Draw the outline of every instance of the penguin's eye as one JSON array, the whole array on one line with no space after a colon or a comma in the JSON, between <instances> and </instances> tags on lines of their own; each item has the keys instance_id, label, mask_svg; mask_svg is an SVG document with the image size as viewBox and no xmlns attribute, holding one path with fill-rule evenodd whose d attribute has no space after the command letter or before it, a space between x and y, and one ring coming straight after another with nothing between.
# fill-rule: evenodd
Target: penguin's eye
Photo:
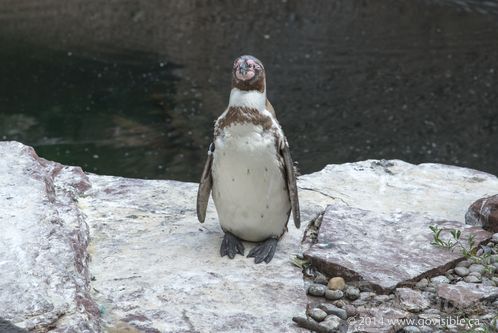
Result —
<instances>
[{"instance_id":1,"label":"penguin's eye","mask_svg":"<svg viewBox=\"0 0 498 333\"><path fill-rule=\"evenodd\" d=\"M256 64L254 67L256 68L254 69L261 70L262 69L260 65Z\"/></svg>"}]
</instances>

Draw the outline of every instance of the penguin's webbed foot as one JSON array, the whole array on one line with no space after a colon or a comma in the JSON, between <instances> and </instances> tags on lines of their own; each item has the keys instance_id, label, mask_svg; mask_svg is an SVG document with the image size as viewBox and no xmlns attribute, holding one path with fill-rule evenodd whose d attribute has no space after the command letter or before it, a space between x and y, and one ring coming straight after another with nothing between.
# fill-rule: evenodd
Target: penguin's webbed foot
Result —
<instances>
[{"instance_id":1,"label":"penguin's webbed foot","mask_svg":"<svg viewBox=\"0 0 498 333\"><path fill-rule=\"evenodd\" d=\"M231 259L233 259L237 253L243 255L244 255L244 246L240 239L228 232L226 232L223 239L220 249L220 253L221 257L225 256L226 254Z\"/></svg>"},{"instance_id":2,"label":"penguin's webbed foot","mask_svg":"<svg viewBox=\"0 0 498 333\"><path fill-rule=\"evenodd\" d=\"M270 238L262 243L254 247L249 253L247 257L255 257L255 263L258 264L264 261L268 263L271 261L275 253L278 241L278 239L274 238Z\"/></svg>"}]
</instances>

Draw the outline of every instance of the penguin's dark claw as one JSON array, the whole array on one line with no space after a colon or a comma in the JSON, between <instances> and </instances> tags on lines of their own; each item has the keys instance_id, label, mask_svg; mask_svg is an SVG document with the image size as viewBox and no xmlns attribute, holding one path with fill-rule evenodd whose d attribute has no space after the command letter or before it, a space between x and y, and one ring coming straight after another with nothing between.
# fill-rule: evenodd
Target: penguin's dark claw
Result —
<instances>
[{"instance_id":1,"label":"penguin's dark claw","mask_svg":"<svg viewBox=\"0 0 498 333\"><path fill-rule=\"evenodd\" d=\"M231 259L233 259L237 253L243 255L244 255L244 246L242 242L237 237L230 233L226 232L223 239L220 249L220 253L221 257L222 257L226 255Z\"/></svg>"},{"instance_id":2,"label":"penguin's dark claw","mask_svg":"<svg viewBox=\"0 0 498 333\"><path fill-rule=\"evenodd\" d=\"M254 247L249 253L247 257L255 257L255 263L258 264L264 261L264 262L269 263L272 259L275 253L278 241L276 238L270 238L262 243Z\"/></svg>"}]
</instances>

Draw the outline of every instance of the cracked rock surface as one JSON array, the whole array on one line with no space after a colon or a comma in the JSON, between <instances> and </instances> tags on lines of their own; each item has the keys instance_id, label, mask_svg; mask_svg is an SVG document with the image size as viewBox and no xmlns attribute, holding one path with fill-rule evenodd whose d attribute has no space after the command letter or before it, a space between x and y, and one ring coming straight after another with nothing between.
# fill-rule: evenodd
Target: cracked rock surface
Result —
<instances>
[{"instance_id":1,"label":"cracked rock surface","mask_svg":"<svg viewBox=\"0 0 498 333\"><path fill-rule=\"evenodd\" d=\"M413 286L415 282L424 277L438 275L453 266L463 258L460 248L450 251L436 247L431 244L432 238L432 233L429 227L434 225L449 230L455 228L463 230L462 239L468 239L472 234L476 242L480 242L491 237L490 233L478 227L469 226L457 221L436 220L418 213L408 212L391 213L385 214L354 208L341 203L328 206L323 217L317 241L305 254L320 271L331 276L340 276L355 280L360 280L369 285L374 289L381 292L389 292L400 286Z\"/></svg>"},{"instance_id":2,"label":"cracked rock surface","mask_svg":"<svg viewBox=\"0 0 498 333\"><path fill-rule=\"evenodd\" d=\"M80 168L65 166L39 158L31 148L15 142L0 142L0 224L2 228L0 235L0 316L19 327L39 332L43 332L51 328L56 332L94 332L100 329L98 321L98 308L89 294L89 283L88 260L86 249L89 239L89 232L75 201L78 195L90 186L87 178Z\"/></svg>"},{"instance_id":3,"label":"cracked rock surface","mask_svg":"<svg viewBox=\"0 0 498 333\"><path fill-rule=\"evenodd\" d=\"M413 165L400 161L368 161L339 165L330 165L319 172L301 177L298 182L303 225L301 230L296 230L290 220L289 231L279 243L275 256L270 264L255 265L252 259L238 256L233 260L218 257L222 234L213 205L209 204L206 222L202 225L196 220L195 207L197 184L172 181L143 180L85 174L78 167L67 167L39 158L32 149L16 142L0 142L0 221L2 228L0 235L0 265L2 269L0 284L0 316L2 327L13 324L20 328L35 332L302 332L290 319L295 315L303 315L308 302L301 270L290 263L291 257L309 249L311 242L300 243L308 222L327 207L340 207L345 221L358 210L369 211L374 216L420 216L462 223L467 207L480 197L498 191L498 180L493 176L468 169L432 164ZM349 288L343 292L350 298L344 309L349 317L354 312L350 305L355 306L358 315L404 317L407 311L392 308L398 301L376 308L360 307L369 302L371 293L357 291L353 299ZM344 328L344 319L338 318L334 323ZM385 224L365 225L366 231ZM246 243L246 255L254 244ZM364 249L359 239L358 250Z\"/></svg>"},{"instance_id":4,"label":"cracked rock surface","mask_svg":"<svg viewBox=\"0 0 498 333\"><path fill-rule=\"evenodd\" d=\"M139 180L90 175L92 189L79 201L81 210L86 214L92 237L90 252L92 256L91 270L95 280L91 283L94 290L93 297L103 310L102 318L107 327L131 327L148 332L295 332L302 331L292 323L291 316L304 310L307 301L300 270L290 264L291 255L300 251L301 231L295 229L290 220L289 231L280 241L274 258L270 263L255 265L253 259L238 255L232 260L220 257L219 250L223 234L219 226L213 206L210 204L205 224L200 224L197 220L195 210L195 198L198 184L172 181ZM246 255L254 243L245 243Z\"/></svg>"}]
</instances>

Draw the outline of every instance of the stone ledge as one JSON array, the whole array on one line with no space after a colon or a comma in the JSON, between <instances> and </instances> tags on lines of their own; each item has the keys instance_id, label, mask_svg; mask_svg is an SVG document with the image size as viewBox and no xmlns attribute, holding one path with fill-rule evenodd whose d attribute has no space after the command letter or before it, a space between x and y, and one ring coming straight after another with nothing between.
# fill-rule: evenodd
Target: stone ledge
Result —
<instances>
[{"instance_id":1,"label":"stone ledge","mask_svg":"<svg viewBox=\"0 0 498 333\"><path fill-rule=\"evenodd\" d=\"M157 332L200 331L301 332L291 321L293 315L303 313L307 302L301 272L290 264L291 257L308 249L309 243L300 244L306 223L329 205L342 208L345 217L361 210L371 216L409 216L462 223L467 207L474 201L487 194L498 192L498 180L492 175L468 169L434 164L414 165L400 161L370 161L327 166L322 171L300 177L299 182L303 229L297 230L289 222L289 231L279 244L275 258L269 265L254 265L250 259L239 257L233 260L218 257L218 251L222 235L213 206L208 206L208 218L205 224L199 224L195 216L195 197L197 184L171 181L142 180L84 174L79 168L67 167L38 158L31 148L12 142L0 142L0 210L5 232L0 234L0 261L4 273L0 291L0 310L4 318L21 327L43 331L51 327L60 332L72 330L98 332L105 328L115 332L124 330ZM89 252L93 258L91 265L87 266ZM94 281L90 282L89 268ZM246 252L252 245L247 243Z\"/></svg>"}]
</instances>

